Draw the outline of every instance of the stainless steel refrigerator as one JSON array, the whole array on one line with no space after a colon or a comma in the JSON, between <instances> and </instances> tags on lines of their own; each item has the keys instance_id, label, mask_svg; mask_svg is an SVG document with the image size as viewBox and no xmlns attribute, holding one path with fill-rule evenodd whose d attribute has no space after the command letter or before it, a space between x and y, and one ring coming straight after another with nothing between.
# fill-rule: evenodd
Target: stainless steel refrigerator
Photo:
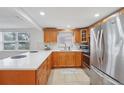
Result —
<instances>
[{"instance_id":1,"label":"stainless steel refrigerator","mask_svg":"<svg viewBox=\"0 0 124 93\"><path fill-rule=\"evenodd\" d=\"M124 15L119 15L120 14L113 16L113 17L103 24L96 27L92 29L91 34L91 44L90 42L91 48L90 47L91 52L91 60L90 58L91 65L95 67L99 70L100 70L112 78L116 80L122 84L124 84Z\"/></svg>"}]
</instances>

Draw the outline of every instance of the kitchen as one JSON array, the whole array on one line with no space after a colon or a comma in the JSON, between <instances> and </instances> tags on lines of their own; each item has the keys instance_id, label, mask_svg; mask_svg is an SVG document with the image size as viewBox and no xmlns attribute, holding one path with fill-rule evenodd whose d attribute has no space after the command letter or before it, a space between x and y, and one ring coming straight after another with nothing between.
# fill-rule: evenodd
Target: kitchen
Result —
<instances>
[{"instance_id":1,"label":"kitchen","mask_svg":"<svg viewBox=\"0 0 124 93\"><path fill-rule=\"evenodd\" d=\"M124 28L123 24L124 14L124 9L121 7L101 7L97 8L87 7L71 8L73 7L67 8L61 8L63 7L58 8L40 7L37 8L29 7L30 8L22 7L19 8L14 7L10 8L0 8L1 13L0 16L1 23L0 28L0 84L3 85L119 85L124 84L123 65L124 67L123 60L123 36Z\"/></svg>"}]
</instances>

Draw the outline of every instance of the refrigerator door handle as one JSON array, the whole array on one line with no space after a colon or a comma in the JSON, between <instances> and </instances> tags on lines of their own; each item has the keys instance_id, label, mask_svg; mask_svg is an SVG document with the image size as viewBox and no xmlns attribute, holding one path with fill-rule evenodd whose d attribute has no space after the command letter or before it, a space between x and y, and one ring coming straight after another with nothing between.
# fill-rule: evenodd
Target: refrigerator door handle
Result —
<instances>
[{"instance_id":1,"label":"refrigerator door handle","mask_svg":"<svg viewBox=\"0 0 124 93\"><path fill-rule=\"evenodd\" d=\"M100 68L101 68L100 64L101 66L100 57L99 44L99 38L100 32L99 30L96 36L94 31L93 30L93 34L96 46L96 50L97 60Z\"/></svg>"},{"instance_id":2,"label":"refrigerator door handle","mask_svg":"<svg viewBox=\"0 0 124 93\"><path fill-rule=\"evenodd\" d=\"M103 30L99 31L102 33L100 33L99 44L99 48L100 54L99 52L100 62L101 66L102 65L103 57L103 52L104 50L102 48L103 41L102 43L103 37Z\"/></svg>"}]
</instances>

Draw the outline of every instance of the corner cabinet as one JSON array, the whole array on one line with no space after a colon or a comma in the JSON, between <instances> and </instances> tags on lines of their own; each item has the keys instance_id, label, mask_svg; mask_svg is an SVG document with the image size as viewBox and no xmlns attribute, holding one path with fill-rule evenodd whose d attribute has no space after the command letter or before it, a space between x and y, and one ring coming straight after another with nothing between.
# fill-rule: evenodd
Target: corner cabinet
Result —
<instances>
[{"instance_id":1,"label":"corner cabinet","mask_svg":"<svg viewBox=\"0 0 124 93\"><path fill-rule=\"evenodd\" d=\"M82 29L81 32L82 42L88 42L89 44L90 40L90 32L89 28L85 29Z\"/></svg>"},{"instance_id":2,"label":"corner cabinet","mask_svg":"<svg viewBox=\"0 0 124 93\"><path fill-rule=\"evenodd\" d=\"M77 43L88 42L89 44L90 40L89 42L90 38L90 35L89 28L76 28L78 29L73 29L75 38L75 43Z\"/></svg>"},{"instance_id":3,"label":"corner cabinet","mask_svg":"<svg viewBox=\"0 0 124 93\"><path fill-rule=\"evenodd\" d=\"M47 43L56 43L57 41L57 34L58 30L53 28L45 28L43 29L44 31L44 42Z\"/></svg>"}]
</instances>

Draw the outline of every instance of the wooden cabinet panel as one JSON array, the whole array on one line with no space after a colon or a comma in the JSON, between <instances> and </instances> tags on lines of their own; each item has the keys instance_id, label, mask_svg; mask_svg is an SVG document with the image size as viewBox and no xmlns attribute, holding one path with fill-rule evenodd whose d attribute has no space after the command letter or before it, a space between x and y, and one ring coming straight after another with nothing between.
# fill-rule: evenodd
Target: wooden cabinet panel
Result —
<instances>
[{"instance_id":1,"label":"wooden cabinet panel","mask_svg":"<svg viewBox=\"0 0 124 93\"><path fill-rule=\"evenodd\" d=\"M64 52L54 52L53 55L53 67L64 67L66 65L66 61L65 56L66 56Z\"/></svg>"},{"instance_id":2,"label":"wooden cabinet panel","mask_svg":"<svg viewBox=\"0 0 124 93\"><path fill-rule=\"evenodd\" d=\"M75 43L81 43L83 41L90 43L89 42L90 33L89 28L84 28L86 29L81 28L78 28L73 30L74 31L75 39Z\"/></svg>"},{"instance_id":3,"label":"wooden cabinet panel","mask_svg":"<svg viewBox=\"0 0 124 93\"><path fill-rule=\"evenodd\" d=\"M45 80L43 80L47 77L45 76L46 70L46 61L38 68L37 73L37 84L46 84Z\"/></svg>"},{"instance_id":4,"label":"wooden cabinet panel","mask_svg":"<svg viewBox=\"0 0 124 93\"><path fill-rule=\"evenodd\" d=\"M0 70L0 85L34 85L36 82L35 71L33 70Z\"/></svg>"},{"instance_id":5,"label":"wooden cabinet panel","mask_svg":"<svg viewBox=\"0 0 124 93\"><path fill-rule=\"evenodd\" d=\"M82 40L81 33L80 29L76 30L74 30L75 39L75 43L81 43Z\"/></svg>"},{"instance_id":6,"label":"wooden cabinet panel","mask_svg":"<svg viewBox=\"0 0 124 93\"><path fill-rule=\"evenodd\" d=\"M55 29L44 29L44 42L47 43L56 43L57 41L57 30Z\"/></svg>"},{"instance_id":7,"label":"wooden cabinet panel","mask_svg":"<svg viewBox=\"0 0 124 93\"><path fill-rule=\"evenodd\" d=\"M51 54L48 58L48 64L47 62L48 68L48 78L51 70L52 66L51 62L52 64L52 60L51 56L52 58Z\"/></svg>"},{"instance_id":8,"label":"wooden cabinet panel","mask_svg":"<svg viewBox=\"0 0 124 93\"><path fill-rule=\"evenodd\" d=\"M67 52L65 58L66 56L66 66L72 67L75 66L75 53L71 52Z\"/></svg>"},{"instance_id":9,"label":"wooden cabinet panel","mask_svg":"<svg viewBox=\"0 0 124 93\"><path fill-rule=\"evenodd\" d=\"M51 32L49 31L44 31L44 42L46 43L50 42L50 39L51 37L49 33Z\"/></svg>"},{"instance_id":10,"label":"wooden cabinet panel","mask_svg":"<svg viewBox=\"0 0 124 93\"><path fill-rule=\"evenodd\" d=\"M81 67L84 68L84 62L83 59L84 61L83 53L81 55Z\"/></svg>"},{"instance_id":11,"label":"wooden cabinet panel","mask_svg":"<svg viewBox=\"0 0 124 93\"><path fill-rule=\"evenodd\" d=\"M77 52L79 53L75 53L75 66L80 67L81 65L82 58L81 53L82 52Z\"/></svg>"},{"instance_id":12,"label":"wooden cabinet panel","mask_svg":"<svg viewBox=\"0 0 124 93\"><path fill-rule=\"evenodd\" d=\"M39 68L37 71L37 84L39 84L43 85L47 84L48 79L50 74L52 64L51 63L51 55L50 55Z\"/></svg>"},{"instance_id":13,"label":"wooden cabinet panel","mask_svg":"<svg viewBox=\"0 0 124 93\"><path fill-rule=\"evenodd\" d=\"M66 58L66 54L62 52L63 53L58 53L58 57L57 60L58 58L58 63L60 67L64 67L66 65L66 61L65 56Z\"/></svg>"},{"instance_id":14,"label":"wooden cabinet panel","mask_svg":"<svg viewBox=\"0 0 124 93\"><path fill-rule=\"evenodd\" d=\"M51 41L51 42L56 43L57 41L57 30L53 31L50 32L51 38L50 37Z\"/></svg>"},{"instance_id":15,"label":"wooden cabinet panel","mask_svg":"<svg viewBox=\"0 0 124 93\"><path fill-rule=\"evenodd\" d=\"M57 67L59 65L58 62L59 62L58 57L58 53L57 52L53 52L52 55L52 65L53 67Z\"/></svg>"},{"instance_id":16,"label":"wooden cabinet panel","mask_svg":"<svg viewBox=\"0 0 124 93\"><path fill-rule=\"evenodd\" d=\"M54 52L53 55L52 59L53 57L53 67L80 67L81 65L81 52Z\"/></svg>"}]
</instances>

